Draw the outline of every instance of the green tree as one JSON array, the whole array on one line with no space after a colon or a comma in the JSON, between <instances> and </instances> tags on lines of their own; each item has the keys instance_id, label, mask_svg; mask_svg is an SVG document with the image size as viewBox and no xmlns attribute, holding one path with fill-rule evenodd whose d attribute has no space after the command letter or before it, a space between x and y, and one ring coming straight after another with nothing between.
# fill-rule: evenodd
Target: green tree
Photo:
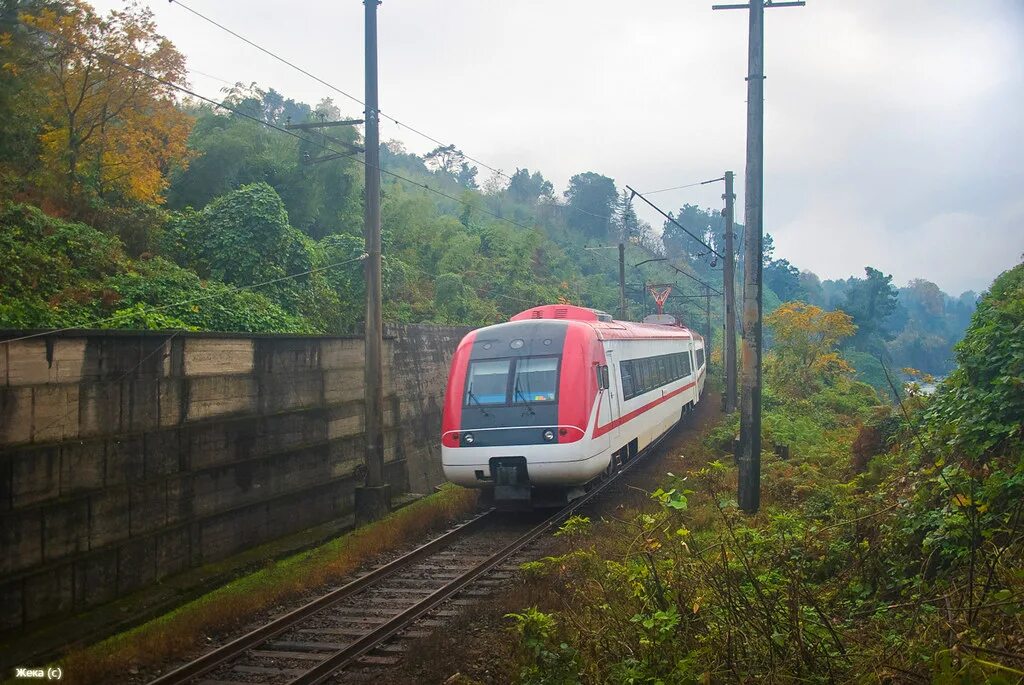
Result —
<instances>
[{"instance_id":1,"label":"green tree","mask_svg":"<svg viewBox=\"0 0 1024 685\"><path fill-rule=\"evenodd\" d=\"M611 220L618 198L618 192L612 179L593 172L586 172L572 176L564 195L568 204L567 222L570 227L592 238L603 239L609 236L609 232L612 227Z\"/></svg>"},{"instance_id":2,"label":"green tree","mask_svg":"<svg viewBox=\"0 0 1024 685\"><path fill-rule=\"evenodd\" d=\"M506 192L509 199L514 202L527 205L533 205L543 198L550 198L553 194L553 185L545 179L539 171L531 174L528 168L517 168L516 172L511 177Z\"/></svg>"},{"instance_id":3,"label":"green tree","mask_svg":"<svg viewBox=\"0 0 1024 685\"><path fill-rule=\"evenodd\" d=\"M800 271L787 260L781 259L772 261L765 265L763 272L764 283L774 291L781 301L787 301L801 299L806 299L806 294L801 284Z\"/></svg>"},{"instance_id":4,"label":"green tree","mask_svg":"<svg viewBox=\"0 0 1024 685\"><path fill-rule=\"evenodd\" d=\"M898 295L896 288L891 284L893 277L869 266L865 268L866 279L855 279L847 292L844 310L852 316L857 328L857 333L854 339L854 346L863 351L876 351L882 348L885 320L895 311Z\"/></svg>"}]
</instances>

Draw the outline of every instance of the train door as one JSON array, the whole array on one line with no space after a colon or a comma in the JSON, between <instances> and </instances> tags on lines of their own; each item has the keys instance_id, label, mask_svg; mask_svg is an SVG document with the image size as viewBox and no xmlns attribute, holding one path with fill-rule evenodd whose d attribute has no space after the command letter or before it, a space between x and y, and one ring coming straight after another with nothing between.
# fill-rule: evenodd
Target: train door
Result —
<instances>
[{"instance_id":1,"label":"train door","mask_svg":"<svg viewBox=\"0 0 1024 685\"><path fill-rule=\"evenodd\" d=\"M617 437L619 432L618 421L621 415L621 403L622 393L620 372L618 374L618 366L611 355L615 350L606 350L607 365L604 372L606 380L605 385L608 385L608 402L610 410L610 417L613 424L615 426L611 432L613 438Z\"/></svg>"},{"instance_id":2,"label":"train door","mask_svg":"<svg viewBox=\"0 0 1024 685\"><path fill-rule=\"evenodd\" d=\"M617 423L620 413L619 400L620 394L617 387L617 381L613 368L614 362L607 360L605 364L595 364L599 396L594 439L595 454L601 452L609 453L618 448L617 437L619 431Z\"/></svg>"}]
</instances>

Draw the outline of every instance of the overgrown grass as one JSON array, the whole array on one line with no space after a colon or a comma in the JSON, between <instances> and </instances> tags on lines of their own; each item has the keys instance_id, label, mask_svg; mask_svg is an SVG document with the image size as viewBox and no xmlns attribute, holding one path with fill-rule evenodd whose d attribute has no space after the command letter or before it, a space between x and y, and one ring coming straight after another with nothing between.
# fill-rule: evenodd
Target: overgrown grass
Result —
<instances>
[{"instance_id":1,"label":"overgrown grass","mask_svg":"<svg viewBox=\"0 0 1024 685\"><path fill-rule=\"evenodd\" d=\"M735 498L736 472L725 450L735 432L735 418L718 426L646 502L623 508L613 520L595 521L589 533L578 520L566 534L574 539L561 554L525 566L524 572L562 590L534 607L525 606L509 617L508 629L518 647L518 682L538 685L571 683L852 682L1024 683L1024 497L1024 464L1016 432L980 463L957 460L941 442L927 440L928 403L919 401L911 421L893 423L895 408L879 409L874 393L845 379L800 398L769 395L764 423L766 451L774 441L791 445L791 458L784 461L767 451L762 454L762 509L752 517L739 512ZM857 457L856 444L873 446L868 459ZM917 417L924 416L925 428L914 428Z\"/></svg>"},{"instance_id":2,"label":"overgrown grass","mask_svg":"<svg viewBox=\"0 0 1024 685\"><path fill-rule=\"evenodd\" d=\"M359 566L379 555L399 548L471 511L476 505L476 492L447 485L440 491L399 510L381 520L360 528L312 550L295 555L232 582L138 627L67 655L62 663L68 682L88 684L123 680L129 667L145 669L182 657L205 643L206 637L243 626L261 612L352 574Z\"/></svg>"}]
</instances>

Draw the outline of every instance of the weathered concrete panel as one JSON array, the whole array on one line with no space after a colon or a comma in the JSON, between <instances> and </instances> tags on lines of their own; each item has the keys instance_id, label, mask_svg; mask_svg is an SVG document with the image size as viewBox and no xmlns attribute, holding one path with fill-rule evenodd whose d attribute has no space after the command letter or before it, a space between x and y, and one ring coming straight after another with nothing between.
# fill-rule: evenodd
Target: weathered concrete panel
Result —
<instances>
[{"instance_id":1,"label":"weathered concrete panel","mask_svg":"<svg viewBox=\"0 0 1024 685\"><path fill-rule=\"evenodd\" d=\"M132 540L118 547L117 593L122 595L148 584L154 581L156 575L155 560L155 537L147 537L137 540Z\"/></svg>"},{"instance_id":2,"label":"weathered concrete panel","mask_svg":"<svg viewBox=\"0 0 1024 685\"><path fill-rule=\"evenodd\" d=\"M129 532L131 537L139 537L165 525L167 504L166 497L166 487L164 481L133 484L129 488Z\"/></svg>"},{"instance_id":3,"label":"weathered concrete panel","mask_svg":"<svg viewBox=\"0 0 1024 685\"><path fill-rule=\"evenodd\" d=\"M59 448L54 447L37 448L14 454L12 460L11 489L12 503L15 509L58 497L60 490L60 465Z\"/></svg>"},{"instance_id":4,"label":"weathered concrete panel","mask_svg":"<svg viewBox=\"0 0 1024 685\"><path fill-rule=\"evenodd\" d=\"M174 379L161 379L159 386L159 426L164 427L177 426L182 420L182 406L184 381L178 377Z\"/></svg>"},{"instance_id":5,"label":"weathered concrete panel","mask_svg":"<svg viewBox=\"0 0 1024 685\"><path fill-rule=\"evenodd\" d=\"M254 377L240 376L206 376L188 380L188 397L187 420L191 421L218 417L235 414L253 413L257 410L258 396L258 382Z\"/></svg>"},{"instance_id":6,"label":"weathered concrete panel","mask_svg":"<svg viewBox=\"0 0 1024 685\"><path fill-rule=\"evenodd\" d=\"M143 434L144 476L148 479L172 474L180 471L182 458L180 434L178 430L165 430Z\"/></svg>"},{"instance_id":7,"label":"weathered concrete panel","mask_svg":"<svg viewBox=\"0 0 1024 685\"><path fill-rule=\"evenodd\" d=\"M21 626L24 621L23 608L23 581L19 580L0 585L0 630L4 631L15 629Z\"/></svg>"},{"instance_id":8,"label":"weathered concrete panel","mask_svg":"<svg viewBox=\"0 0 1024 685\"><path fill-rule=\"evenodd\" d=\"M279 375L290 375L319 369L320 341L307 339L281 340L258 340L254 351L257 362L256 368L258 372Z\"/></svg>"},{"instance_id":9,"label":"weathered concrete panel","mask_svg":"<svg viewBox=\"0 0 1024 685\"><path fill-rule=\"evenodd\" d=\"M23 597L25 621L30 622L46 617L66 613L72 610L74 593L73 568L69 563L26 578L23 585Z\"/></svg>"},{"instance_id":10,"label":"weathered concrete panel","mask_svg":"<svg viewBox=\"0 0 1024 685\"><path fill-rule=\"evenodd\" d=\"M349 368L363 368L364 343L363 339L331 339L320 341L320 369L327 370Z\"/></svg>"},{"instance_id":11,"label":"weathered concrete panel","mask_svg":"<svg viewBox=\"0 0 1024 685\"><path fill-rule=\"evenodd\" d=\"M59 447L60 463L60 495L65 496L79 492L103 488L105 481L105 443L101 440L64 443Z\"/></svg>"},{"instance_id":12,"label":"weathered concrete panel","mask_svg":"<svg viewBox=\"0 0 1024 685\"><path fill-rule=\"evenodd\" d=\"M74 563L74 594L76 608L84 608L114 599L117 595L118 550L113 549L90 555Z\"/></svg>"},{"instance_id":13,"label":"weathered concrete panel","mask_svg":"<svg viewBox=\"0 0 1024 685\"><path fill-rule=\"evenodd\" d=\"M84 497L69 501L46 506L43 510L43 556L45 561L54 561L89 549L89 514L88 499Z\"/></svg>"},{"instance_id":14,"label":"weathered concrete panel","mask_svg":"<svg viewBox=\"0 0 1024 685\"><path fill-rule=\"evenodd\" d=\"M119 383L108 383L94 382L79 384L79 437L87 437L116 434L122 431L121 415L122 411L121 392L123 386Z\"/></svg>"},{"instance_id":15,"label":"weathered concrete panel","mask_svg":"<svg viewBox=\"0 0 1024 685\"><path fill-rule=\"evenodd\" d=\"M331 440L361 434L364 430L364 408L362 403L351 403L331 409L329 414L327 430L327 437Z\"/></svg>"},{"instance_id":16,"label":"weathered concrete panel","mask_svg":"<svg viewBox=\"0 0 1024 685\"><path fill-rule=\"evenodd\" d=\"M362 401L364 393L365 381L363 367L328 370L323 373L324 393L324 400L327 405L338 404L355 401Z\"/></svg>"},{"instance_id":17,"label":"weathered concrete panel","mask_svg":"<svg viewBox=\"0 0 1024 685\"><path fill-rule=\"evenodd\" d=\"M42 384L50 382L51 365L47 358L47 344L43 338L32 339L8 343L4 345L7 351L7 384L11 386L18 386Z\"/></svg>"},{"instance_id":18,"label":"weathered concrete panel","mask_svg":"<svg viewBox=\"0 0 1024 685\"><path fill-rule=\"evenodd\" d=\"M323 401L323 377L320 371L313 370L284 372L280 374L261 374L259 378L261 405L261 414L271 414L287 411L321 406Z\"/></svg>"},{"instance_id":19,"label":"weathered concrete panel","mask_svg":"<svg viewBox=\"0 0 1024 685\"><path fill-rule=\"evenodd\" d=\"M191 561L190 532L187 526L182 526L158 534L156 538L156 548L155 571L157 580L188 568Z\"/></svg>"},{"instance_id":20,"label":"weathered concrete panel","mask_svg":"<svg viewBox=\"0 0 1024 685\"><path fill-rule=\"evenodd\" d=\"M127 489L110 489L90 496L89 547L93 550L97 550L116 542L127 539L129 535L129 518L130 506L129 493Z\"/></svg>"},{"instance_id":21,"label":"weathered concrete panel","mask_svg":"<svg viewBox=\"0 0 1024 685\"><path fill-rule=\"evenodd\" d=\"M0 515L0 573L8 574L42 563L42 514L40 509L36 508L29 511Z\"/></svg>"},{"instance_id":22,"label":"weathered concrete panel","mask_svg":"<svg viewBox=\"0 0 1024 685\"><path fill-rule=\"evenodd\" d=\"M16 445L30 442L32 438L32 409L33 401L31 388L16 388L0 387L0 445Z\"/></svg>"},{"instance_id":23,"label":"weathered concrete panel","mask_svg":"<svg viewBox=\"0 0 1024 685\"><path fill-rule=\"evenodd\" d=\"M186 339L184 350L184 374L191 377L209 375L239 375L251 373L254 368L254 358L255 342L250 339L232 338L234 339Z\"/></svg>"},{"instance_id":24,"label":"weathered concrete panel","mask_svg":"<svg viewBox=\"0 0 1024 685\"><path fill-rule=\"evenodd\" d=\"M107 440L105 448L106 459L105 464L105 483L107 487L137 482L143 478L145 472L144 461L144 443L142 435L127 435Z\"/></svg>"},{"instance_id":25,"label":"weathered concrete panel","mask_svg":"<svg viewBox=\"0 0 1024 685\"><path fill-rule=\"evenodd\" d=\"M79 399L79 385L39 385L33 387L33 442L45 442L71 439L78 436Z\"/></svg>"},{"instance_id":26,"label":"weathered concrete panel","mask_svg":"<svg viewBox=\"0 0 1024 685\"><path fill-rule=\"evenodd\" d=\"M121 414L124 430L131 432L139 432L157 429L160 425L161 408L160 403L160 381L155 379L136 379L122 381L121 402Z\"/></svg>"}]
</instances>

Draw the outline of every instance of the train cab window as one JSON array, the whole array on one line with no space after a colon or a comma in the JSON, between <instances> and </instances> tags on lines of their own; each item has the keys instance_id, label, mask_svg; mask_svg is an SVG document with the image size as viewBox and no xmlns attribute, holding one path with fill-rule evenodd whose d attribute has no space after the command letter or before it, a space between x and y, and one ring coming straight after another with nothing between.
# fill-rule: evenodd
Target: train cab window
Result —
<instances>
[{"instance_id":1,"label":"train cab window","mask_svg":"<svg viewBox=\"0 0 1024 685\"><path fill-rule=\"evenodd\" d=\"M606 390L610 388L609 371L608 366L600 365L594 368L596 368L598 386L600 390Z\"/></svg>"},{"instance_id":2,"label":"train cab window","mask_svg":"<svg viewBox=\"0 0 1024 685\"><path fill-rule=\"evenodd\" d=\"M507 404L507 388L511 359L471 362L469 370L465 401L465 405L502 405Z\"/></svg>"},{"instance_id":3,"label":"train cab window","mask_svg":"<svg viewBox=\"0 0 1024 685\"><path fill-rule=\"evenodd\" d=\"M558 359L554 357L542 357L538 358L526 358L517 360L513 388L513 404L528 404L538 402L548 402L555 401L558 381Z\"/></svg>"}]
</instances>

